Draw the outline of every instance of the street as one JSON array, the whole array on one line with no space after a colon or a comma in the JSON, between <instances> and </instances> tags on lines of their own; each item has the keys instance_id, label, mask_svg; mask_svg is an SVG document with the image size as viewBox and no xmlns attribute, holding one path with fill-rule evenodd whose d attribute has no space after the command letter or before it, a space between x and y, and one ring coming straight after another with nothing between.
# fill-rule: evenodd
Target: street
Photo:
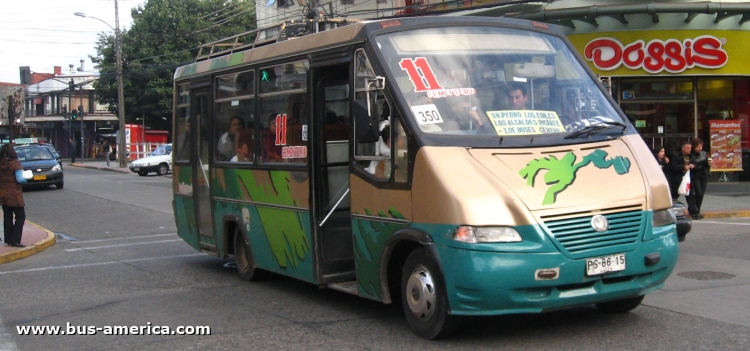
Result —
<instances>
[{"instance_id":1,"label":"street","mask_svg":"<svg viewBox=\"0 0 750 351\"><path fill-rule=\"evenodd\" d=\"M387 305L277 275L260 282L247 282L237 277L232 259L224 260L195 251L177 236L171 205L171 177L146 176L65 166L65 188L25 191L27 219L59 235L55 246L25 259L0 265L0 351L33 350L244 350L670 350L750 350L750 232L750 219L713 219L693 222L693 230L681 245L679 264L663 289L647 295L643 305L626 315L605 315L592 306L537 315L516 315L467 319L460 333L449 340L427 341L412 335L399 305ZM93 330L96 335L37 336L18 334L19 326L56 326L79 334ZM210 327L210 335L147 335L157 327ZM140 335L106 335L107 326L139 327Z\"/></svg>"}]
</instances>

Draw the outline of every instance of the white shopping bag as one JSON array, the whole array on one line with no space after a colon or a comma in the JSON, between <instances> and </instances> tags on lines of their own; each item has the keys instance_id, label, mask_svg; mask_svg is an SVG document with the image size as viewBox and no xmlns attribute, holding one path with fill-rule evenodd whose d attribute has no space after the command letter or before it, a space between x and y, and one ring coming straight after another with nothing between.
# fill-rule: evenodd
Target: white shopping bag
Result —
<instances>
[{"instance_id":1,"label":"white shopping bag","mask_svg":"<svg viewBox=\"0 0 750 351\"><path fill-rule=\"evenodd\" d=\"M691 182L690 171L686 172L679 186L678 190L678 194L682 195L686 195L686 196L690 194Z\"/></svg>"}]
</instances>

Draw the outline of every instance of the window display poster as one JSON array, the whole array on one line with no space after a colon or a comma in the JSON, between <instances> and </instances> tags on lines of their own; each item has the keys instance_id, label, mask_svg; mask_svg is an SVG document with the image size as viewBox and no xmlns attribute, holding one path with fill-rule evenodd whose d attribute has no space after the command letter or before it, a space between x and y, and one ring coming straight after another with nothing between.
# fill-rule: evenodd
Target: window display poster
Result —
<instances>
[{"instance_id":1,"label":"window display poster","mask_svg":"<svg viewBox=\"0 0 750 351\"><path fill-rule=\"evenodd\" d=\"M710 137L708 153L711 161L711 171L727 172L728 171L742 171L741 127L741 123L739 119L733 119L731 120L709 120L710 130Z\"/></svg>"}]
</instances>

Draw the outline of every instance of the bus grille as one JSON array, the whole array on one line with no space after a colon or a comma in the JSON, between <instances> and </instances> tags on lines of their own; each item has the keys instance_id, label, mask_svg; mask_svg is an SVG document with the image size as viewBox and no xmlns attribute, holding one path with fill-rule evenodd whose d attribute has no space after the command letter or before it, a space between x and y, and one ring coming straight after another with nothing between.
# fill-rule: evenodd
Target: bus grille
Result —
<instances>
[{"instance_id":1,"label":"bus grille","mask_svg":"<svg viewBox=\"0 0 750 351\"><path fill-rule=\"evenodd\" d=\"M603 214L609 222L609 228L603 232L596 232L591 225L592 215L544 222L545 227L552 240L567 254L573 258L602 254L627 251L632 249L637 243L645 225L645 211L629 211L625 212Z\"/></svg>"}]
</instances>

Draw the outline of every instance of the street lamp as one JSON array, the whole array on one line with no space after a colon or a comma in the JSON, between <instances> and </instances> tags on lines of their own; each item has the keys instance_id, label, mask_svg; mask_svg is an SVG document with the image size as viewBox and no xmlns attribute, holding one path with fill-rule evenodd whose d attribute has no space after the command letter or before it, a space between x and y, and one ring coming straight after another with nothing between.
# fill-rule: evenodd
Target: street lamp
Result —
<instances>
[{"instance_id":1,"label":"street lamp","mask_svg":"<svg viewBox=\"0 0 750 351\"><path fill-rule=\"evenodd\" d=\"M115 0L115 17L116 23L114 28L105 21L96 17L88 16L84 13L80 12L75 12L74 15L85 18L90 18L98 20L110 27L115 33L116 70L117 85L118 93L118 114L119 128L118 137L119 141L118 145L119 167L124 168L128 166L126 160L127 154L125 138L125 118L124 105L125 103L123 85L121 53L122 51L119 24L118 2Z\"/></svg>"}]
</instances>

